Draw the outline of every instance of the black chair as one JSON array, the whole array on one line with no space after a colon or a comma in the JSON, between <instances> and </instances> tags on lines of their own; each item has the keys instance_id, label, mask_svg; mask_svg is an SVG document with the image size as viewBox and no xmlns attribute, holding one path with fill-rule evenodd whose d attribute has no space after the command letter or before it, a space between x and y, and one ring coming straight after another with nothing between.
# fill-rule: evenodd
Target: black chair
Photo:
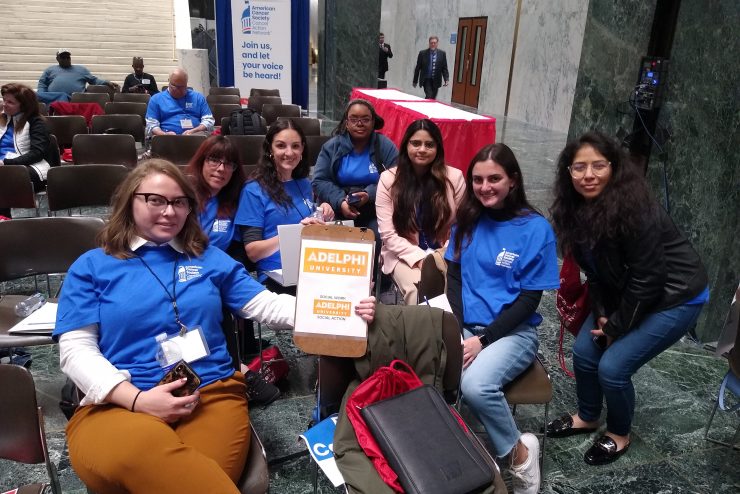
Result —
<instances>
[{"instance_id":1,"label":"black chair","mask_svg":"<svg viewBox=\"0 0 740 494\"><path fill-rule=\"evenodd\" d=\"M209 107L213 108L213 104L233 104L240 105L240 99L238 95L229 94L215 95L211 94L206 96L206 100Z\"/></svg>"},{"instance_id":2,"label":"black chair","mask_svg":"<svg viewBox=\"0 0 740 494\"><path fill-rule=\"evenodd\" d=\"M239 163L243 165L253 165L258 163L262 155L262 146L265 139L265 135L229 135L225 137L233 142L237 148L239 153Z\"/></svg>"},{"instance_id":3,"label":"black chair","mask_svg":"<svg viewBox=\"0 0 740 494\"><path fill-rule=\"evenodd\" d=\"M79 115L62 115L58 116L51 116L45 117L45 121L48 131L56 137L60 149L69 148L72 146L74 136L80 134L88 134L88 129L87 122L83 116Z\"/></svg>"},{"instance_id":4,"label":"black chair","mask_svg":"<svg viewBox=\"0 0 740 494\"><path fill-rule=\"evenodd\" d=\"M55 213L61 210L94 206L109 206L114 192L118 186L127 176L129 169L122 165L100 164L87 164L74 166L54 167L49 170L47 178L47 190L49 213Z\"/></svg>"},{"instance_id":5,"label":"black chair","mask_svg":"<svg viewBox=\"0 0 740 494\"><path fill-rule=\"evenodd\" d=\"M240 92L239 88L233 87L211 87L209 90L209 95L233 95L240 96Z\"/></svg>"},{"instance_id":6,"label":"black chair","mask_svg":"<svg viewBox=\"0 0 740 494\"><path fill-rule=\"evenodd\" d=\"M277 121L278 120L288 119L292 120L295 124L301 128L306 136L317 136L321 135L321 125L319 119L310 117L278 117Z\"/></svg>"},{"instance_id":7,"label":"black chair","mask_svg":"<svg viewBox=\"0 0 740 494\"><path fill-rule=\"evenodd\" d=\"M117 164L126 166L130 168L134 168L138 160L135 141L133 136L126 134L83 134L74 137L72 151L75 165L84 164Z\"/></svg>"},{"instance_id":8,"label":"black chair","mask_svg":"<svg viewBox=\"0 0 740 494\"><path fill-rule=\"evenodd\" d=\"M280 93L279 89L267 89L255 88L251 88L249 98L256 96L280 96Z\"/></svg>"},{"instance_id":9,"label":"black chair","mask_svg":"<svg viewBox=\"0 0 740 494\"><path fill-rule=\"evenodd\" d=\"M325 142L329 140L332 136L306 135L306 148L305 155L308 162L311 167L315 166L317 160L320 153L321 149Z\"/></svg>"},{"instance_id":10,"label":"black chair","mask_svg":"<svg viewBox=\"0 0 740 494\"><path fill-rule=\"evenodd\" d=\"M282 104L282 99L278 96L250 96L248 103L248 108L252 109L252 110L262 114L262 108L264 104Z\"/></svg>"},{"instance_id":11,"label":"black chair","mask_svg":"<svg viewBox=\"0 0 740 494\"><path fill-rule=\"evenodd\" d=\"M145 117L147 109L147 104L140 102L122 102L114 101L106 104L104 108L106 114L133 114L141 116L142 124L145 124Z\"/></svg>"},{"instance_id":12,"label":"black chair","mask_svg":"<svg viewBox=\"0 0 740 494\"><path fill-rule=\"evenodd\" d=\"M121 93L117 92L113 94L113 102L136 102L149 104L148 103L151 97L148 93Z\"/></svg>"},{"instance_id":13,"label":"black chair","mask_svg":"<svg viewBox=\"0 0 740 494\"><path fill-rule=\"evenodd\" d=\"M23 165L5 165L0 167L0 209L19 208L35 209L38 217L38 209L28 168Z\"/></svg>"},{"instance_id":14,"label":"black chair","mask_svg":"<svg viewBox=\"0 0 740 494\"><path fill-rule=\"evenodd\" d=\"M92 117L91 126L91 134L127 134L133 136L135 141L143 144L145 140L145 128L138 115L126 114L107 114L105 115L96 115Z\"/></svg>"},{"instance_id":15,"label":"black chair","mask_svg":"<svg viewBox=\"0 0 740 494\"><path fill-rule=\"evenodd\" d=\"M87 86L85 91L89 93L103 93L109 95L109 100L113 100L114 94L118 92L109 86L105 85L95 85L91 84Z\"/></svg>"},{"instance_id":16,"label":"black chair","mask_svg":"<svg viewBox=\"0 0 740 494\"><path fill-rule=\"evenodd\" d=\"M70 103L97 103L103 110L105 107L105 105L111 101L110 95L108 93L80 92L76 92L71 94Z\"/></svg>"},{"instance_id":17,"label":"black chair","mask_svg":"<svg viewBox=\"0 0 740 494\"><path fill-rule=\"evenodd\" d=\"M262 115L265 119L268 125L272 125L279 117L301 117L301 108L297 105L288 105L264 104L262 108Z\"/></svg>"},{"instance_id":18,"label":"black chair","mask_svg":"<svg viewBox=\"0 0 740 494\"><path fill-rule=\"evenodd\" d=\"M48 114L48 108L46 104L42 102L38 102L39 113L44 116L47 116Z\"/></svg>"},{"instance_id":19,"label":"black chair","mask_svg":"<svg viewBox=\"0 0 740 494\"><path fill-rule=\"evenodd\" d=\"M206 140L206 136L200 135L156 135L152 137L151 146L151 151L152 157L162 158L170 161L178 165L186 165L193 156L201 144Z\"/></svg>"},{"instance_id":20,"label":"black chair","mask_svg":"<svg viewBox=\"0 0 740 494\"><path fill-rule=\"evenodd\" d=\"M229 103L219 103L217 104L209 105L211 109L215 122L221 122L224 118L228 118L232 111L236 110L241 109L241 105L237 104Z\"/></svg>"}]
</instances>

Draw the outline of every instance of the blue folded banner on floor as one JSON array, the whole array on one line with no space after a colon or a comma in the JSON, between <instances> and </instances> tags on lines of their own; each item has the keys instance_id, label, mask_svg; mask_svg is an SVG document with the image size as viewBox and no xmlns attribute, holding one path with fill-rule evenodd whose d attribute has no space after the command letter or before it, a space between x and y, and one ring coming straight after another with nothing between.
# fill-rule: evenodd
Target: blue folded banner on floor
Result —
<instances>
[{"instance_id":1,"label":"blue folded banner on floor","mask_svg":"<svg viewBox=\"0 0 740 494\"><path fill-rule=\"evenodd\" d=\"M312 457L316 462L335 487L342 485L344 480L336 465L333 450L333 441L337 418L337 413L327 418L308 430L300 436L305 442Z\"/></svg>"}]
</instances>

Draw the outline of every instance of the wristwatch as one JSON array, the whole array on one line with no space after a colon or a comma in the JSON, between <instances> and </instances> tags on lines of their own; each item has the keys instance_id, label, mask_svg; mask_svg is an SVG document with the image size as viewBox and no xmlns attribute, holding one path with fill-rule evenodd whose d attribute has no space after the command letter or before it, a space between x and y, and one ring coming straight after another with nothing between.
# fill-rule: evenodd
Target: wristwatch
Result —
<instances>
[{"instance_id":1,"label":"wristwatch","mask_svg":"<svg viewBox=\"0 0 740 494\"><path fill-rule=\"evenodd\" d=\"M486 348L490 343L490 342L486 334L484 333L481 334L477 336L481 344L482 348Z\"/></svg>"}]
</instances>

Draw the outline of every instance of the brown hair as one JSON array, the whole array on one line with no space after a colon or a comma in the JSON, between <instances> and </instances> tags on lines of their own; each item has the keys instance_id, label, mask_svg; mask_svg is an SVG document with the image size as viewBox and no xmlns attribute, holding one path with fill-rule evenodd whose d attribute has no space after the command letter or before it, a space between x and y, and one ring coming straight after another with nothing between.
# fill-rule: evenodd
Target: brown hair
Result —
<instances>
[{"instance_id":1,"label":"brown hair","mask_svg":"<svg viewBox=\"0 0 740 494\"><path fill-rule=\"evenodd\" d=\"M25 85L17 83L4 84L0 89L0 93L3 97L7 94L11 95L19 102L21 115L15 128L15 133L20 132L28 121L39 116L38 100L35 92L29 87ZM7 124L7 118L4 114L0 114L0 123Z\"/></svg>"},{"instance_id":2,"label":"brown hair","mask_svg":"<svg viewBox=\"0 0 740 494\"><path fill-rule=\"evenodd\" d=\"M241 189L245 181L245 174L239 162L239 153L235 144L223 135L209 137L201 144L188 164L186 172L193 184L198 202L198 210L202 212L211 196L211 190L203 176L203 169L206 158L210 157L227 160L236 165L229 181L217 194L218 202L218 208L217 217L222 218L229 218L237 208Z\"/></svg>"},{"instance_id":3,"label":"brown hair","mask_svg":"<svg viewBox=\"0 0 740 494\"><path fill-rule=\"evenodd\" d=\"M162 159L151 159L142 162L128 174L127 178L120 184L113 196L111 205L113 210L109 221L100 233L98 239L101 246L107 254L120 259L127 259L135 256L130 248L133 238L138 235L133 215L133 202L134 194L143 181L149 176L159 174L164 175L174 180L190 200L193 206L195 202L195 192L192 186L176 165ZM175 237L180 241L185 252L190 255L196 257L201 256L208 244L208 238L202 230L196 214L192 211L188 214L183 228Z\"/></svg>"}]
</instances>

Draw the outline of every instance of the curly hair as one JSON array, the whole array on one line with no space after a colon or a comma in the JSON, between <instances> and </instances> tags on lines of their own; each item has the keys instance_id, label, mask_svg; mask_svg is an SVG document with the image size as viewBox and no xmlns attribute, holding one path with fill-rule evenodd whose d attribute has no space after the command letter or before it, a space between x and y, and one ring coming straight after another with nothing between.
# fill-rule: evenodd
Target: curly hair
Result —
<instances>
[{"instance_id":1,"label":"curly hair","mask_svg":"<svg viewBox=\"0 0 740 494\"><path fill-rule=\"evenodd\" d=\"M370 111L373 123L373 130L376 131L382 129L384 125L384 121L382 117L378 115L371 103L363 99L357 98L349 101L346 105L341 118L337 126L332 133L332 136L344 134L347 130L347 123L349 112L352 106L359 105L365 106Z\"/></svg>"},{"instance_id":2,"label":"curly hair","mask_svg":"<svg viewBox=\"0 0 740 494\"><path fill-rule=\"evenodd\" d=\"M190 200L191 204L195 204L195 192L191 184L177 166L168 161L161 159L150 159L142 162L128 174L124 181L119 185L114 194L111 202L113 211L108 222L98 236L98 240L105 253L120 259L126 259L134 257L134 253L129 249L133 238L138 235L133 213L133 205L134 195L138 188L147 177L159 174L164 175L174 180ZM191 211L188 215L183 228L175 235L181 242L186 253L196 257L200 256L205 250L208 245L208 238L202 230L196 214Z\"/></svg>"},{"instance_id":3,"label":"curly hair","mask_svg":"<svg viewBox=\"0 0 740 494\"><path fill-rule=\"evenodd\" d=\"M423 231L428 239L434 239L442 243L445 241L448 233L447 228L452 219L452 210L447 198L447 188L452 185L447 177L442 135L438 127L429 119L415 120L407 129L400 144L400 152L396 168L395 179L390 190L393 206L393 225L399 235L409 240L419 231ZM436 146L436 156L428 168L428 172L419 177L415 172L408 152L408 144L414 134L422 130L428 132ZM421 225L417 224L417 217L415 213L421 205L425 209L421 219Z\"/></svg>"},{"instance_id":4,"label":"curly hair","mask_svg":"<svg viewBox=\"0 0 740 494\"><path fill-rule=\"evenodd\" d=\"M470 241L473 232L485 207L474 194L473 185L473 174L476 164L491 160L503 168L507 177L515 183L504 200L502 211L512 216L524 216L534 213L539 214L536 208L529 203L526 196L521 169L513 152L507 145L500 143L484 146L472 159L466 173L466 188L464 196L457 212L457 225L454 237L455 248L454 253L455 258L459 259L463 243Z\"/></svg>"},{"instance_id":5,"label":"curly hair","mask_svg":"<svg viewBox=\"0 0 740 494\"><path fill-rule=\"evenodd\" d=\"M15 133L20 132L28 121L40 116L38 100L35 92L29 87L25 85L17 83L10 83L3 85L0 89L0 95L4 97L7 95L13 96L19 103L21 115L15 128ZM4 114L0 113L0 121L3 125L8 123ZM12 117L10 114L8 118Z\"/></svg>"},{"instance_id":6,"label":"curly hair","mask_svg":"<svg viewBox=\"0 0 740 494\"><path fill-rule=\"evenodd\" d=\"M279 177L273 160L272 149L272 144L275 137L279 132L287 129L291 129L297 132L303 146L303 151L300 162L292 172L291 176L294 180L308 177L310 167L306 155L306 138L302 129L295 123L291 120L287 119L285 120L279 120L270 126L263 143L263 153L255 171L251 174L249 178L256 181L267 193L273 202L287 209L291 203L291 199L286 192L283 184Z\"/></svg>"},{"instance_id":7,"label":"curly hair","mask_svg":"<svg viewBox=\"0 0 740 494\"><path fill-rule=\"evenodd\" d=\"M576 244L582 244L592 249L599 241L615 238L639 230L655 212L655 202L643 177L624 149L619 146L616 141L599 132L589 132L567 144L558 158L556 179L554 189L554 202L550 209L554 229L564 253L572 252ZM568 167L572 164L576 154L583 146L590 146L611 163L611 176L601 193L596 197L588 201L576 191Z\"/></svg>"},{"instance_id":8,"label":"curly hair","mask_svg":"<svg viewBox=\"0 0 740 494\"><path fill-rule=\"evenodd\" d=\"M212 192L203 175L203 169L206 158L212 157L229 161L236 165L229 181L217 194L218 202L218 218L229 218L237 208L241 189L245 181L245 174L239 163L239 153L235 143L223 136L212 136L205 140L197 150L187 165L186 174L193 184L198 202L198 208L200 212L204 211L207 203L211 196Z\"/></svg>"}]
</instances>

